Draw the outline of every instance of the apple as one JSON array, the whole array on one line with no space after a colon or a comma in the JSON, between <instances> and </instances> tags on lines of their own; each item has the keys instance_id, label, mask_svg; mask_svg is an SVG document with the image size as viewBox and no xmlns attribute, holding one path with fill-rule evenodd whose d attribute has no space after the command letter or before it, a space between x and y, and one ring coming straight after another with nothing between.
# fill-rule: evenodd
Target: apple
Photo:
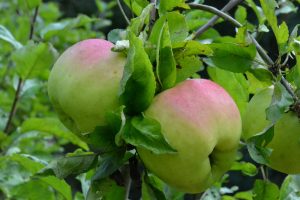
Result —
<instances>
[{"instance_id":1,"label":"apple","mask_svg":"<svg viewBox=\"0 0 300 200\"><path fill-rule=\"evenodd\" d=\"M154 174L170 185L181 191L189 193L198 193L203 191L209 187L215 182L220 179L225 172L229 170L236 157L236 153L239 143L241 131L241 119L239 111L234 101L225 90L215 83L209 80L201 79L190 79L182 82L170 89L164 91L157 95L149 107L145 112L145 115L159 121L161 125L162 133L171 146L178 151L174 154L155 154L148 150L138 147L137 150L140 157L146 167Z\"/></svg>"},{"instance_id":2,"label":"apple","mask_svg":"<svg viewBox=\"0 0 300 200\"><path fill-rule=\"evenodd\" d=\"M102 39L87 39L76 44L67 49L58 59L54 65L51 71L48 82L48 91L50 100L57 112L60 119L66 127L75 133L85 134L92 131L97 126L106 125L105 116L107 112L115 109L120 106L118 95L119 86L123 73L126 57L119 53L110 51L114 44Z\"/></svg>"},{"instance_id":3,"label":"apple","mask_svg":"<svg viewBox=\"0 0 300 200\"><path fill-rule=\"evenodd\" d=\"M299 154L300 150L300 122L298 117L296 113L290 111L283 114L281 118L276 123L274 126L274 135L272 141L266 146L273 150L269 159L269 167L281 172L289 174L300 174L300 158ZM266 110L269 106L271 104L273 91L273 87L269 87L262 90L253 96L248 105L245 113L242 118L243 122L243 132L242 137L246 140L253 136L262 131L272 123L266 119Z\"/></svg>"}]
</instances>

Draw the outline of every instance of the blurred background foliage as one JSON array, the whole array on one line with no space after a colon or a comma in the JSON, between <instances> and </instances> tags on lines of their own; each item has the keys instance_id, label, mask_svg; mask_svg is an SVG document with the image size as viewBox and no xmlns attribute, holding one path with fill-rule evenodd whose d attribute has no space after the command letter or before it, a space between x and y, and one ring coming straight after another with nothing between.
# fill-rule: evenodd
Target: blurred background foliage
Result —
<instances>
[{"instance_id":1,"label":"blurred background foliage","mask_svg":"<svg viewBox=\"0 0 300 200\"><path fill-rule=\"evenodd\" d=\"M84 174L77 177L71 175L64 180L51 176L45 177L31 176L47 165L54 159L71 152L79 153L85 150L89 150L86 144L62 126L56 117L47 95L47 79L51 66L59 54L69 46L81 40L88 38L105 38L109 31L115 28L125 28L127 24L120 12L116 1L88 0L46 0L42 3L38 0L0 0L0 31L1 35L0 48L0 131L0 145L1 149L0 162L0 199L41 199L45 200L60 199L84 199L87 195L90 182L90 174ZM245 166L242 171L232 171L226 184L234 192L237 184L242 192L252 188L255 179L261 176L253 166ZM298 8L293 4L289 4L289 1L281 1L284 5L279 16L279 22L286 21L291 28L295 25L300 16L295 12ZM220 36L235 36L235 28L227 22L221 22L202 36L204 38L216 38ZM260 42L273 58L277 58L279 52L274 52L276 43L273 35L269 33L259 35ZM204 24L213 15L206 13L194 12L186 16L199 19L197 24L188 24L192 30ZM284 175L268 169L270 179L278 184L282 183ZM253 24L257 24L257 19L253 10L247 7L247 20ZM204 2L221 9L227 1L212 0ZM115 185L110 193L111 198L123 191ZM133 17L127 6L123 3L127 15ZM230 13L234 16L237 9L233 9ZM250 157L244 157L244 161L251 161ZM12 106L16 100L16 107ZM186 199L191 198L187 194ZM204 71L202 76L206 76ZM7 123L11 118L11 122Z\"/></svg>"}]
</instances>

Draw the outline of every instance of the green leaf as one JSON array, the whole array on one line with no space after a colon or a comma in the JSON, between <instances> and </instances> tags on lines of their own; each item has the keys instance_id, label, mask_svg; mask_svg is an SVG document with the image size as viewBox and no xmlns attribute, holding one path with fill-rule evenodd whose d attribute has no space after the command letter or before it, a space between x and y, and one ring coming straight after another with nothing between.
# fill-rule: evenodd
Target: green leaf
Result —
<instances>
[{"instance_id":1,"label":"green leaf","mask_svg":"<svg viewBox=\"0 0 300 200\"><path fill-rule=\"evenodd\" d=\"M248 176L254 176L256 175L258 171L257 172L257 168L254 164L247 162L242 161L240 162L234 162L234 163L231 168L230 170L239 170L244 174Z\"/></svg>"},{"instance_id":2,"label":"green leaf","mask_svg":"<svg viewBox=\"0 0 300 200\"><path fill-rule=\"evenodd\" d=\"M164 14L168 11L172 11L175 7L187 9L189 9L189 7L185 2L185 0L170 0L166 1L160 1L159 8L159 12L160 14Z\"/></svg>"},{"instance_id":3,"label":"green leaf","mask_svg":"<svg viewBox=\"0 0 300 200\"><path fill-rule=\"evenodd\" d=\"M40 180L30 180L30 181L22 183L16 186L10 191L11 193L12 199L19 199L42 200L40 199L47 200L54 200L58 198L61 198L61 196L56 196L51 187L50 187L42 181Z\"/></svg>"},{"instance_id":4,"label":"green leaf","mask_svg":"<svg viewBox=\"0 0 300 200\"><path fill-rule=\"evenodd\" d=\"M280 118L283 113L289 109L289 106L293 104L293 102L294 102L292 97L283 85L279 82L276 82L274 86L274 93L273 93L271 105L266 109L267 119L268 120L274 122L275 122Z\"/></svg>"},{"instance_id":5,"label":"green leaf","mask_svg":"<svg viewBox=\"0 0 300 200\"><path fill-rule=\"evenodd\" d=\"M234 72L244 72L250 69L254 58L255 58L256 53L256 49L254 45L245 46L241 46L237 44L229 43L224 44L219 43L215 43L210 45L214 53L211 59L215 66L219 67L219 68Z\"/></svg>"},{"instance_id":6,"label":"green leaf","mask_svg":"<svg viewBox=\"0 0 300 200\"><path fill-rule=\"evenodd\" d=\"M96 171L93 177L92 176L92 181L94 181L106 178L107 177L110 175L123 165L132 155L131 153L125 153L125 149L121 149L121 148L117 151L116 151L102 155L99 160L99 167L97 167Z\"/></svg>"},{"instance_id":7,"label":"green leaf","mask_svg":"<svg viewBox=\"0 0 300 200\"><path fill-rule=\"evenodd\" d=\"M174 86L176 81L176 65L175 60L173 54L171 43L169 30L168 25L169 24L165 22L160 32L160 35L157 46L156 67L157 77L160 84L163 90L170 88Z\"/></svg>"},{"instance_id":8,"label":"green leaf","mask_svg":"<svg viewBox=\"0 0 300 200\"><path fill-rule=\"evenodd\" d=\"M170 12L165 15L164 16L159 18L155 23L153 27L150 35L149 40L153 45L157 45L160 38L161 32L165 25L165 22L167 22L171 41L172 45L176 42L181 42L187 38L188 34L188 28L185 19L184 15L183 15L178 12Z\"/></svg>"},{"instance_id":9,"label":"green leaf","mask_svg":"<svg viewBox=\"0 0 300 200\"><path fill-rule=\"evenodd\" d=\"M213 67L207 67L208 73L212 80L222 86L230 95L234 100L238 107L241 113L244 113L245 110L248 102L249 97L248 88L248 83L246 79L243 74L239 73L235 73L228 71L223 70L219 68Z\"/></svg>"},{"instance_id":10,"label":"green leaf","mask_svg":"<svg viewBox=\"0 0 300 200\"><path fill-rule=\"evenodd\" d=\"M281 54L282 56L285 52L286 54L286 44L288 40L289 36L289 33L288 28L285 22L283 22L279 27L278 25L277 18L275 12L275 8L278 7L278 6L275 0L260 0L261 5L264 13L275 35L279 49L280 56Z\"/></svg>"},{"instance_id":11,"label":"green leaf","mask_svg":"<svg viewBox=\"0 0 300 200\"><path fill-rule=\"evenodd\" d=\"M87 195L87 200L94 200L98 199L105 200L112 200L125 199L125 196L126 192L124 187L119 186L112 180L107 178L99 181L93 181Z\"/></svg>"},{"instance_id":12,"label":"green leaf","mask_svg":"<svg viewBox=\"0 0 300 200\"><path fill-rule=\"evenodd\" d=\"M31 9L36 7L40 5L42 1L40 0L26 0L26 2L27 6Z\"/></svg>"},{"instance_id":13,"label":"green leaf","mask_svg":"<svg viewBox=\"0 0 300 200\"><path fill-rule=\"evenodd\" d=\"M40 35L43 39L48 40L55 36L59 34L65 34L66 31L77 27L83 26L90 23L99 20L95 18L91 18L85 15L80 14L78 17L70 19L66 19L59 22L55 22L48 25L42 28L41 32L40 30Z\"/></svg>"},{"instance_id":14,"label":"green leaf","mask_svg":"<svg viewBox=\"0 0 300 200\"><path fill-rule=\"evenodd\" d=\"M130 113L138 113L146 109L149 105L154 97L156 85L154 73L152 69L152 65L147 54L144 49L142 41L133 34L134 33L129 32L130 43L130 47L128 51L128 54L122 79L119 93L121 102L127 107L124 109Z\"/></svg>"},{"instance_id":15,"label":"green leaf","mask_svg":"<svg viewBox=\"0 0 300 200\"><path fill-rule=\"evenodd\" d=\"M151 151L156 154L171 153L176 153L176 150L171 147L165 139L161 132L161 127L158 121L155 120L151 118L144 116L134 116L125 126L125 128L122 135L123 139L128 143L139 147L145 148Z\"/></svg>"},{"instance_id":16,"label":"green leaf","mask_svg":"<svg viewBox=\"0 0 300 200\"><path fill-rule=\"evenodd\" d=\"M51 162L51 163L40 172L36 175L41 176L55 175L59 178L64 178L72 174L76 174L77 175L88 171L92 168L96 166L95 165L98 159L98 156L94 154L82 154L84 155L79 155L60 158Z\"/></svg>"},{"instance_id":17,"label":"green leaf","mask_svg":"<svg viewBox=\"0 0 300 200\"><path fill-rule=\"evenodd\" d=\"M107 37L110 42L115 43L120 40L125 40L126 36L126 31L123 29L114 29L109 32Z\"/></svg>"},{"instance_id":18,"label":"green leaf","mask_svg":"<svg viewBox=\"0 0 300 200\"><path fill-rule=\"evenodd\" d=\"M13 46L14 46L15 49L20 49L23 45L15 39L13 35L11 34L9 30L5 29L7 28L1 25L0 26L0 39L1 39L9 43Z\"/></svg>"},{"instance_id":19,"label":"green leaf","mask_svg":"<svg viewBox=\"0 0 300 200\"><path fill-rule=\"evenodd\" d=\"M300 88L300 55L296 55L296 62L297 62L295 66L293 67L289 73L288 72L287 78L289 82L293 82L296 86L298 88Z\"/></svg>"},{"instance_id":20,"label":"green leaf","mask_svg":"<svg viewBox=\"0 0 300 200\"><path fill-rule=\"evenodd\" d=\"M164 193L163 182L159 179L151 174L146 174L143 176L142 183L142 199L145 200L155 200L157 199L162 200L166 200L166 197Z\"/></svg>"},{"instance_id":21,"label":"green leaf","mask_svg":"<svg viewBox=\"0 0 300 200\"><path fill-rule=\"evenodd\" d=\"M278 30L277 23L277 18L275 14L275 8L278 7L278 6L275 0L260 0L260 3L262 7L262 9L265 15L268 22L273 30L276 36L277 32L277 28Z\"/></svg>"},{"instance_id":22,"label":"green leaf","mask_svg":"<svg viewBox=\"0 0 300 200\"><path fill-rule=\"evenodd\" d=\"M9 159L10 159L17 162L33 174L34 174L43 168L47 163L44 162L33 156L25 154L14 154L9 157Z\"/></svg>"},{"instance_id":23,"label":"green leaf","mask_svg":"<svg viewBox=\"0 0 300 200\"><path fill-rule=\"evenodd\" d=\"M125 4L129 7L131 11L133 11L135 15L140 16L143 10L149 3L147 0L124 0Z\"/></svg>"},{"instance_id":24,"label":"green leaf","mask_svg":"<svg viewBox=\"0 0 300 200\"><path fill-rule=\"evenodd\" d=\"M289 37L289 32L287 24L285 22L281 22L283 23L279 26L277 34L277 41L279 48L280 55L282 55L286 53L287 52L287 48L288 48L287 44Z\"/></svg>"},{"instance_id":25,"label":"green leaf","mask_svg":"<svg viewBox=\"0 0 300 200\"><path fill-rule=\"evenodd\" d=\"M48 118L44 117L46 118L30 118L28 119L24 122L23 123L21 127L21 132L25 133L33 130L38 131L49 133L59 138L63 138L66 139L75 145L76 145L86 150L88 150L89 149L87 145L84 141L64 127L62 123L56 118Z\"/></svg>"},{"instance_id":26,"label":"green leaf","mask_svg":"<svg viewBox=\"0 0 300 200\"><path fill-rule=\"evenodd\" d=\"M279 190L277 185L271 182L267 181L260 180L256 180L254 185L253 192L253 200L257 200L278 199L279 195Z\"/></svg>"},{"instance_id":27,"label":"green leaf","mask_svg":"<svg viewBox=\"0 0 300 200\"><path fill-rule=\"evenodd\" d=\"M197 73L195 72L198 72L204 69L203 63L200 60L198 56L187 56L183 57L178 57L176 61L179 66L177 69L177 73L176 82L178 83L191 77Z\"/></svg>"},{"instance_id":28,"label":"green leaf","mask_svg":"<svg viewBox=\"0 0 300 200\"><path fill-rule=\"evenodd\" d=\"M247 140L247 148L251 157L255 162L266 165L269 163L269 158L272 152L272 149L266 147L271 141L274 135L274 127L275 126L271 125L269 126L259 133L252 137Z\"/></svg>"},{"instance_id":29,"label":"green leaf","mask_svg":"<svg viewBox=\"0 0 300 200\"><path fill-rule=\"evenodd\" d=\"M56 53L53 47L49 44L43 43L35 44L35 43L31 41L21 48L20 48L13 53L12 56L13 61L16 63L17 71L18 75L24 80L26 79L37 78L48 79L49 69L54 62L56 57Z\"/></svg>"},{"instance_id":30,"label":"green leaf","mask_svg":"<svg viewBox=\"0 0 300 200\"><path fill-rule=\"evenodd\" d=\"M57 177L52 176L49 176L45 177L40 177L39 180L43 181L45 183L50 186L57 192L62 195L62 197L66 200L72 200L72 193L70 185L69 185L63 180L58 179Z\"/></svg>"},{"instance_id":31,"label":"green leaf","mask_svg":"<svg viewBox=\"0 0 300 200\"><path fill-rule=\"evenodd\" d=\"M128 28L130 33L131 32L135 34L136 36L140 36L139 35L143 28L145 24L148 25L149 23L149 19L150 13L152 9L154 6L153 4L149 4L148 6L144 8L141 14L137 17L131 20L131 22L129 28ZM129 33L129 38L131 37Z\"/></svg>"},{"instance_id":32,"label":"green leaf","mask_svg":"<svg viewBox=\"0 0 300 200\"><path fill-rule=\"evenodd\" d=\"M288 175L283 182L280 189L280 193L279 200L296 200L300 198L300 176L298 175Z\"/></svg>"},{"instance_id":33,"label":"green leaf","mask_svg":"<svg viewBox=\"0 0 300 200\"><path fill-rule=\"evenodd\" d=\"M247 21L247 12L246 8L242 6L238 6L238 8L235 12L235 19L241 23L241 24L245 24Z\"/></svg>"}]
</instances>

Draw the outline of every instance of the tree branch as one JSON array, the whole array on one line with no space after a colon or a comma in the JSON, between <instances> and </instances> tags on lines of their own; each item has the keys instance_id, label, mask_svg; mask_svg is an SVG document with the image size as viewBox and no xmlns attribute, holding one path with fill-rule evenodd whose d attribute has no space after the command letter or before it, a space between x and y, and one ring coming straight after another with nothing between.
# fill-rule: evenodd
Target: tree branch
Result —
<instances>
[{"instance_id":1,"label":"tree branch","mask_svg":"<svg viewBox=\"0 0 300 200\"><path fill-rule=\"evenodd\" d=\"M121 4L120 0L117 0L118 6L124 18L128 25L130 24L130 21L127 16Z\"/></svg>"},{"instance_id":2,"label":"tree branch","mask_svg":"<svg viewBox=\"0 0 300 200\"><path fill-rule=\"evenodd\" d=\"M222 11L227 5L234 1L235 3L240 0L232 0L221 10L219 10L211 6L204 5L200 4L196 4L190 3L190 7L210 12L216 15L215 17L220 17L228 21L238 28L243 26L239 22L229 15ZM273 60L268 56L266 52L252 35L248 32L247 31L247 36L251 39L257 50L262 59L271 67L275 64ZM294 101L297 102L300 100L294 92L288 81L282 76L280 81L281 83L286 89L293 98ZM214 18L212 18L206 25L202 26L199 30L203 27L204 32L207 28L208 28L214 24L209 22ZM200 35L203 31L196 32L199 32L195 34L193 38L195 38Z\"/></svg>"},{"instance_id":3,"label":"tree branch","mask_svg":"<svg viewBox=\"0 0 300 200\"><path fill-rule=\"evenodd\" d=\"M8 120L4 129L4 133L9 134L10 130L10 125L11 127L12 120L17 110L17 104L20 97L20 93L22 89L22 87L24 80L23 81L21 77L18 79L18 83L17 88L16 90L14 99L11 107L9 115ZM34 11L34 14L31 21L30 26L29 40L31 40L33 39L34 31L34 26L37 18L38 12L39 7L37 6Z\"/></svg>"},{"instance_id":4,"label":"tree branch","mask_svg":"<svg viewBox=\"0 0 300 200\"><path fill-rule=\"evenodd\" d=\"M195 34L194 34L192 39L194 39L201 35L203 33L208 29L212 27L219 18L221 16L215 16L213 17L204 25L197 30ZM244 0L230 0L229 3L224 6L221 10L223 13L227 12L237 5L243 1ZM190 4L189 4L190 6L192 5ZM191 4L194 5L196 4ZM200 5L202 4L197 4ZM208 9L207 11L209 11ZM215 12L214 14L216 14Z\"/></svg>"}]
</instances>

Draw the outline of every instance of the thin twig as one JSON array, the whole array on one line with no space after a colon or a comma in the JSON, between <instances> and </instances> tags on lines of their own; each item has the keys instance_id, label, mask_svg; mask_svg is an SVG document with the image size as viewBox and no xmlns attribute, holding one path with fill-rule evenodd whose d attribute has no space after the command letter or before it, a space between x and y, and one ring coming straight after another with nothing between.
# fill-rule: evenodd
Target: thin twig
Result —
<instances>
[{"instance_id":1,"label":"thin twig","mask_svg":"<svg viewBox=\"0 0 300 200\"><path fill-rule=\"evenodd\" d=\"M191 2L190 7L191 7L207 11L212 13L228 21L237 27L242 27L242 24L241 24L236 20L221 10L219 10L211 6L204 5L198 4L192 4ZM254 45L255 45L258 52L261 57L269 66L270 67L274 65L274 61L268 56L266 52L252 35L248 32L247 31L247 36L251 39ZM293 98L293 100L296 102L300 100L294 92L287 80L282 76L280 81L281 83L286 89ZM230 1L227 5L231 2L233 2L234 1ZM224 9L226 7L225 5ZM210 22L206 23L209 24L209 23Z\"/></svg>"},{"instance_id":2,"label":"thin twig","mask_svg":"<svg viewBox=\"0 0 300 200\"><path fill-rule=\"evenodd\" d=\"M35 9L34 14L31 21L30 27L29 40L32 40L34 32L34 27L38 13L39 8L38 5Z\"/></svg>"},{"instance_id":3,"label":"thin twig","mask_svg":"<svg viewBox=\"0 0 300 200\"><path fill-rule=\"evenodd\" d=\"M151 30L155 22L156 18L156 0L151 0L151 3L154 5L150 14L150 21L149 28L149 32L151 32Z\"/></svg>"},{"instance_id":4,"label":"thin twig","mask_svg":"<svg viewBox=\"0 0 300 200\"><path fill-rule=\"evenodd\" d=\"M268 181L268 177L266 175L265 170L263 166L260 167L260 168L263 179L263 180Z\"/></svg>"},{"instance_id":5,"label":"thin twig","mask_svg":"<svg viewBox=\"0 0 300 200\"><path fill-rule=\"evenodd\" d=\"M117 0L118 6L124 18L128 25L130 24L130 21L127 16L121 4L120 0Z\"/></svg>"},{"instance_id":6,"label":"thin twig","mask_svg":"<svg viewBox=\"0 0 300 200\"><path fill-rule=\"evenodd\" d=\"M18 83L17 88L16 90L14 99L11 107L9 115L8 120L4 129L4 133L9 134L10 130L9 131L12 121L12 120L17 110L17 104L20 97L20 93L22 89L23 83L24 85L24 81L21 77L18 79ZM38 12L39 7L37 6L35 9L34 14L31 21L30 26L29 40L31 40L33 39L34 31L34 26L37 18Z\"/></svg>"},{"instance_id":7,"label":"thin twig","mask_svg":"<svg viewBox=\"0 0 300 200\"><path fill-rule=\"evenodd\" d=\"M194 39L201 35L203 33L208 29L212 27L216 22L219 18L219 16L215 16L213 17L204 25L199 28L195 33L196 34L194 34L192 39ZM226 12L227 12L237 5L243 1L244 0L230 0L229 3L224 6L224 7L220 10L225 13Z\"/></svg>"},{"instance_id":8,"label":"thin twig","mask_svg":"<svg viewBox=\"0 0 300 200\"><path fill-rule=\"evenodd\" d=\"M12 121L12 119L14 116L16 112L16 106L20 96L20 92L22 87L23 82L22 78L19 78L17 88L15 94L15 95L12 106L11 107L7 123L6 124L4 131L4 133L8 134L9 133L9 129Z\"/></svg>"}]
</instances>

